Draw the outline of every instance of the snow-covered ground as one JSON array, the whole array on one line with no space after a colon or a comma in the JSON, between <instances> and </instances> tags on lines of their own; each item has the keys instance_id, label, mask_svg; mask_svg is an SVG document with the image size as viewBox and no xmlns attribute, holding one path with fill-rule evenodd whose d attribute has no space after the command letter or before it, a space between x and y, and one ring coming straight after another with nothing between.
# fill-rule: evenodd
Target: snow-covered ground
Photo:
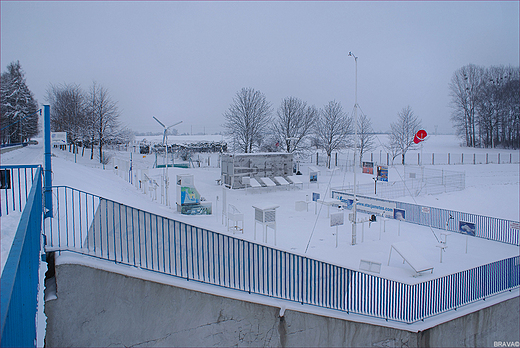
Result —
<instances>
[{"instance_id":1,"label":"snow-covered ground","mask_svg":"<svg viewBox=\"0 0 520 348\"><path fill-rule=\"evenodd\" d=\"M348 222L338 228L339 246L336 248L336 227L330 227L330 221L327 215L327 207L310 202L308 211L296 211L294 202L311 200L313 192L320 193L321 197L330 197L330 188L353 183L353 173L341 169L332 172L321 166L318 184L305 183L303 189L225 190L227 204L232 204L244 214L244 233L234 236L254 241L254 204L272 203L279 206L276 217L277 225L277 248L353 269L359 269L360 259L382 263L381 276L407 283L419 282L517 255L519 251L517 246L470 237L467 254L465 253L466 237L453 232L448 238L448 246L441 259L437 241L442 231L389 219L384 224L384 233L382 221L358 227L358 245L351 246L351 226ZM200 194L213 203L213 216L185 216L155 201L115 174L112 166L108 165L105 170L85 153L85 157L53 148L52 166L53 172L53 185L65 185L151 212L225 234L230 234L222 220L223 187L216 184L216 179L220 179L220 168L216 168L216 155L203 154L201 158L211 157L211 167L169 169L171 206L175 206L175 179L177 174L193 174L195 186ZM519 163L509 164L493 164L437 165L428 167L466 173L466 189L462 191L414 197L401 197L401 201L519 221ZM398 241L409 241L434 268L434 272L415 278L412 269L394 252L388 265L390 245ZM497 154L499 150L461 148L456 136L430 136L422 151L432 153L484 153ZM43 142L39 140L39 144L2 154L1 164L24 164L43 163ZM2 263L4 258L4 239L14 235L16 225L2 217ZM151 167L155 160L155 155L142 155L133 152L134 167ZM390 180L396 180L403 171L403 166L397 165L389 169ZM373 183L372 176L358 172L357 181L362 184ZM163 169L149 169L150 176L159 182ZM274 246L274 233L269 228L266 245ZM114 157L130 159L130 152L113 153ZM257 225L257 242L262 243L262 225ZM306 163L302 163L303 178L308 178ZM220 141L222 136L213 136L217 138L207 140ZM518 158L518 151L499 152L512 153ZM337 208L331 208L330 212L336 212ZM379 153L376 149L373 156Z\"/></svg>"},{"instance_id":2,"label":"snow-covered ground","mask_svg":"<svg viewBox=\"0 0 520 348\"><path fill-rule=\"evenodd\" d=\"M358 270L360 258L382 263L381 276L408 282L419 281L409 276L413 273L408 266L400 263L397 257L387 266L390 247L393 242L406 240L422 251L424 256L434 265L434 274L425 274L420 280L443 275L519 254L517 247L470 237L468 254L465 254L465 236L452 232L441 265L439 250L436 246L441 231L413 224L401 223L391 219L384 222L384 231L379 238L382 221L358 227L358 245L351 246L351 224L339 226L339 245L336 249L335 227L330 227L327 207L311 202L308 211L296 211L294 202L312 200L312 192L318 192L322 197L330 197L330 188L353 183L353 173L341 169L333 172L322 167L317 184L305 183L303 189L225 190L227 204L232 204L244 214L244 233L235 236L254 241L254 205L268 203L279 205L277 212L277 248ZM111 165L107 165L105 170L94 160L57 149L53 149L53 185L63 185L72 187L155 213L218 232L230 234L222 220L223 187L216 184L216 179L220 178L220 167L169 168L171 207L175 206L175 179L177 174L193 174L196 188L205 199L213 203L213 216L185 216L159 203L160 197L155 201L115 174ZM466 173L466 190L414 197L407 196L399 199L406 202L519 221L519 164L500 164L472 165L437 165L428 167ZM13 163L41 163L43 155L41 144L2 154L2 164ZM423 149L436 151L460 151L459 141L455 136L430 136ZM156 156L133 153L134 168L150 167L148 175L160 182L163 169L151 169ZM397 165L389 170L390 181L403 177L403 166ZM358 183L373 184L372 175L357 173ZM274 246L274 236L272 230L268 228L267 245ZM130 159L130 152L113 153L114 157ZM257 224L257 242L262 243L262 226ZM212 155L211 165L217 166L216 155L202 154L201 159ZM303 178L308 178L306 164L302 163ZM360 218L368 218L366 214L360 214ZM331 208L329 212L336 212L337 208ZM6 231L2 227L2 237Z\"/></svg>"}]
</instances>

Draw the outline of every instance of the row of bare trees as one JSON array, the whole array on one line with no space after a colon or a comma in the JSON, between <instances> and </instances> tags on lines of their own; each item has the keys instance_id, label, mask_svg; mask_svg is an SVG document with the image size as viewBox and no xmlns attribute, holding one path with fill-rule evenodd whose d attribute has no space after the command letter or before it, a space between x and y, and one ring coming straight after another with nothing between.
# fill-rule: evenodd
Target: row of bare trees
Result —
<instances>
[{"instance_id":1,"label":"row of bare trees","mask_svg":"<svg viewBox=\"0 0 520 348\"><path fill-rule=\"evenodd\" d=\"M131 131L121 127L119 120L120 113L116 103L111 98L107 89L94 82L88 92L84 92L80 86L74 84L52 85L47 89L46 101L51 105L51 130L55 132L67 132L67 141L74 146L74 152L77 146L90 147L92 160L94 157L94 146L98 147L99 151L98 156L100 162L104 162L103 148L105 144L124 143L130 141L133 135Z\"/></svg>"},{"instance_id":2,"label":"row of bare trees","mask_svg":"<svg viewBox=\"0 0 520 348\"><path fill-rule=\"evenodd\" d=\"M327 165L330 166L331 156L333 152L354 146L354 137L353 118L343 111L341 104L335 101L331 101L322 108L318 109L295 97L288 97L283 99L273 118L271 105L267 100L264 94L251 88L243 88L237 93L224 117L226 121L224 125L226 132L233 140L233 150L247 153L257 151L274 152L281 151L291 153L300 153L315 148L323 149L327 155ZM374 137L371 122L367 116L362 114L358 119L358 148L362 157L363 153L373 148L374 144Z\"/></svg>"},{"instance_id":3,"label":"row of bare trees","mask_svg":"<svg viewBox=\"0 0 520 348\"><path fill-rule=\"evenodd\" d=\"M452 119L459 135L463 138L466 146L471 147L499 147L516 149L520 147L520 100L519 67L493 66L486 68L470 64L455 71L449 84L452 108L453 108Z\"/></svg>"}]
</instances>

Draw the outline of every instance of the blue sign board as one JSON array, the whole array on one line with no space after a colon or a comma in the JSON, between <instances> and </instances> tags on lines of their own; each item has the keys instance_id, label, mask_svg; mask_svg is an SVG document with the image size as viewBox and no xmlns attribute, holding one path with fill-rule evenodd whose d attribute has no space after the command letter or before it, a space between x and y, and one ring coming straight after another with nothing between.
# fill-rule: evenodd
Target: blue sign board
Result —
<instances>
[{"instance_id":1,"label":"blue sign board","mask_svg":"<svg viewBox=\"0 0 520 348\"><path fill-rule=\"evenodd\" d=\"M384 181L388 182L388 166L377 166L377 180L382 181Z\"/></svg>"},{"instance_id":2,"label":"blue sign board","mask_svg":"<svg viewBox=\"0 0 520 348\"><path fill-rule=\"evenodd\" d=\"M317 193L313 192L312 196L312 200L316 202L316 201L320 199L320 193Z\"/></svg>"},{"instance_id":3,"label":"blue sign board","mask_svg":"<svg viewBox=\"0 0 520 348\"><path fill-rule=\"evenodd\" d=\"M475 236L475 223L467 222L463 221L459 221L459 230L461 233L473 236Z\"/></svg>"},{"instance_id":4,"label":"blue sign board","mask_svg":"<svg viewBox=\"0 0 520 348\"><path fill-rule=\"evenodd\" d=\"M394 219L398 220L405 221L405 210L403 209L394 209Z\"/></svg>"}]
</instances>

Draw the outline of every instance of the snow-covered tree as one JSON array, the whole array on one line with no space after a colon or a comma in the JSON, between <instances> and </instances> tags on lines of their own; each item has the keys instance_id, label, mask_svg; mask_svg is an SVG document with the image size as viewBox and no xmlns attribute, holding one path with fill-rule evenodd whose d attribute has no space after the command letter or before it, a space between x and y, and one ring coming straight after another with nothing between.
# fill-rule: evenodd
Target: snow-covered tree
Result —
<instances>
[{"instance_id":1,"label":"snow-covered tree","mask_svg":"<svg viewBox=\"0 0 520 348\"><path fill-rule=\"evenodd\" d=\"M312 134L319 113L316 107L307 105L304 101L294 97L288 97L283 100L277 111L277 118L273 121L272 131L273 135L277 138L284 151L290 153L294 152L300 149L304 149L309 146L306 141Z\"/></svg>"},{"instance_id":2,"label":"snow-covered tree","mask_svg":"<svg viewBox=\"0 0 520 348\"><path fill-rule=\"evenodd\" d=\"M317 139L319 146L327 153L327 167L330 168L331 155L333 151L345 148L349 145L349 137L352 133L352 119L347 116L343 111L339 102L331 101L320 110L320 115L316 123L315 130L315 139Z\"/></svg>"},{"instance_id":3,"label":"snow-covered tree","mask_svg":"<svg viewBox=\"0 0 520 348\"><path fill-rule=\"evenodd\" d=\"M264 94L251 88L242 88L236 95L227 112L224 113L225 122L224 127L227 134L233 138L233 146L238 148L245 153L253 152L255 148L259 147L271 121L271 106Z\"/></svg>"},{"instance_id":4,"label":"snow-covered tree","mask_svg":"<svg viewBox=\"0 0 520 348\"><path fill-rule=\"evenodd\" d=\"M19 61L9 63L6 72L2 73L1 78L0 99L0 122L2 126L1 143L16 143L23 142L38 134L38 120L39 116L38 109L38 104L26 83L25 74Z\"/></svg>"},{"instance_id":5,"label":"snow-covered tree","mask_svg":"<svg viewBox=\"0 0 520 348\"><path fill-rule=\"evenodd\" d=\"M398 119L395 123L391 123L391 131L389 139L390 143L389 146L390 150L393 154L397 153L402 155L402 163L404 166L405 160L405 155L408 150L415 148L414 137L421 126L421 122L414 114L410 106L405 107L398 114Z\"/></svg>"}]
</instances>

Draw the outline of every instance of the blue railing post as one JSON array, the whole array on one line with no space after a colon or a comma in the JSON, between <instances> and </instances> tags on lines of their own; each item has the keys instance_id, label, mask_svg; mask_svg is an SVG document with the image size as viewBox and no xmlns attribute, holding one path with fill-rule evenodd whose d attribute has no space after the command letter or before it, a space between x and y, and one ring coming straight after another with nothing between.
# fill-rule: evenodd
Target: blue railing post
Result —
<instances>
[{"instance_id":1,"label":"blue railing post","mask_svg":"<svg viewBox=\"0 0 520 348\"><path fill-rule=\"evenodd\" d=\"M44 105L44 189L45 211L44 218L53 217L52 198L52 179L51 156L51 143L50 120L50 105Z\"/></svg>"},{"instance_id":2,"label":"blue railing post","mask_svg":"<svg viewBox=\"0 0 520 348\"><path fill-rule=\"evenodd\" d=\"M36 346L36 323L38 284L39 279L38 274L41 244L42 210L42 191L41 168L38 168L29 194L21 216L20 221L1 276L0 299L0 346L4 347L11 346L32 347Z\"/></svg>"}]
</instances>

